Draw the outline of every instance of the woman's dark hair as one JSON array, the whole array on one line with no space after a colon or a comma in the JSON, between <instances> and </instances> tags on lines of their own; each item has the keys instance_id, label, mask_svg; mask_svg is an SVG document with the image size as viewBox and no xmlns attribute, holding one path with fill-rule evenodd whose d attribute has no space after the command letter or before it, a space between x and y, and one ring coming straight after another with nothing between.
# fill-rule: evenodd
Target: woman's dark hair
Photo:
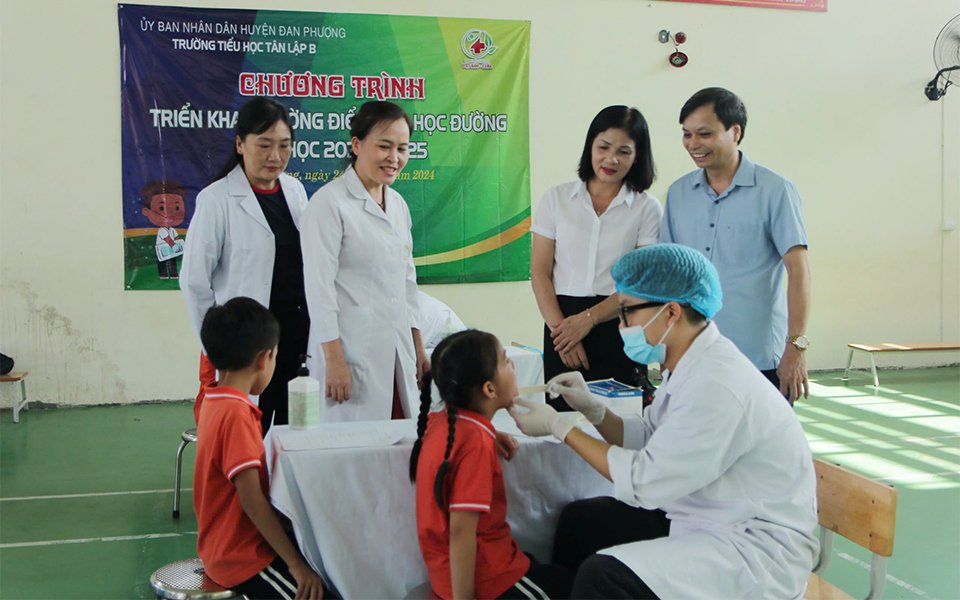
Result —
<instances>
[{"instance_id":1,"label":"woman's dark hair","mask_svg":"<svg viewBox=\"0 0 960 600\"><path fill-rule=\"evenodd\" d=\"M280 328L277 320L268 309L255 300L240 296L232 299L220 306L212 306L205 315L201 327L200 338L209 359L213 366L222 371L236 371L244 369L252 364L259 353L265 350L271 350L277 346L280 334Z\"/></svg>"},{"instance_id":2,"label":"woman's dark hair","mask_svg":"<svg viewBox=\"0 0 960 600\"><path fill-rule=\"evenodd\" d=\"M734 125L740 125L741 133L738 145L743 139L747 122L747 115L745 106L738 96L725 88L713 87L701 89L688 99L681 109L679 123L682 124L692 112L703 106L712 104L715 114L727 131Z\"/></svg>"},{"instance_id":3,"label":"woman's dark hair","mask_svg":"<svg viewBox=\"0 0 960 600\"><path fill-rule=\"evenodd\" d=\"M255 97L243 104L239 110L234 134L242 140L251 134L262 134L279 121L287 125L291 133L291 142L294 136L288 109L275 100L263 97ZM215 177L214 181L225 178L238 164L242 164L242 155L236 151L236 145L234 141L232 153L224 165Z\"/></svg>"},{"instance_id":4,"label":"woman's dark hair","mask_svg":"<svg viewBox=\"0 0 960 600\"><path fill-rule=\"evenodd\" d=\"M595 177L592 161L592 147L596 137L601 133L612 128L623 129L634 142L636 149L636 158L624 181L631 191L641 193L649 189L656 177L656 173L652 153L649 130L646 120L637 109L619 105L607 107L600 111L592 121L588 130L578 170L579 178L586 183Z\"/></svg>"},{"instance_id":5,"label":"woman's dark hair","mask_svg":"<svg viewBox=\"0 0 960 600\"><path fill-rule=\"evenodd\" d=\"M431 370L424 375L420 394L421 402L417 431L418 436L412 451L409 470L411 482L416 481L417 466L431 405L431 382L436 382L442 400L446 406L448 418L448 435L444 459L435 477L434 492L437 505L445 510L444 489L445 478L449 468L449 459L454 440L457 409L469 409L477 392L485 383L494 379L498 366L498 342L496 337L489 333L470 329L447 336L433 351Z\"/></svg>"},{"instance_id":6,"label":"woman's dark hair","mask_svg":"<svg viewBox=\"0 0 960 600\"><path fill-rule=\"evenodd\" d=\"M413 134L413 123L407 112L397 104L385 101L369 101L362 105L357 113L352 118L350 131L351 139L355 137L361 140L365 139L372 129L382 122L391 122L402 119L407 123L409 131ZM348 158L350 165L355 165L357 158L352 149L351 145Z\"/></svg>"}]
</instances>

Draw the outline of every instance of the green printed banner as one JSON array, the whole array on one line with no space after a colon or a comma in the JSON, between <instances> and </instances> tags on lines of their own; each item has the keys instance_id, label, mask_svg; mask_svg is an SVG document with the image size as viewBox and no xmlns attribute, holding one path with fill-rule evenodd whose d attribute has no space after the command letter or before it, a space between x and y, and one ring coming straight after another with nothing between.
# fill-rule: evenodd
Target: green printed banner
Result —
<instances>
[{"instance_id":1,"label":"green printed banner","mask_svg":"<svg viewBox=\"0 0 960 600\"><path fill-rule=\"evenodd\" d=\"M208 184L232 151L236 110L253 95L273 97L289 108L296 138L287 172L302 181L309 195L342 173L349 146L349 127L353 114L363 102L374 99L396 101L414 118L409 162L393 187L405 197L412 213L415 262L420 283L456 283L524 280L529 278L530 186L528 120L529 22L474 19L119 5L122 84L123 199L126 289L176 289L179 258L197 193Z\"/></svg>"}]
</instances>

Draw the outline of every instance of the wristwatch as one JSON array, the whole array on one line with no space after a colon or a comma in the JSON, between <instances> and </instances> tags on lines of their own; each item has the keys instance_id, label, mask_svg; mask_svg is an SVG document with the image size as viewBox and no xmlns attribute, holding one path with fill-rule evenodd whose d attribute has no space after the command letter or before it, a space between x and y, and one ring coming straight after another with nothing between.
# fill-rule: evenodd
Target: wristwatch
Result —
<instances>
[{"instance_id":1,"label":"wristwatch","mask_svg":"<svg viewBox=\"0 0 960 600\"><path fill-rule=\"evenodd\" d=\"M804 351L808 349L810 345L810 341L805 335L801 334L802 335L797 335L787 336L787 342L792 344L800 351Z\"/></svg>"}]
</instances>

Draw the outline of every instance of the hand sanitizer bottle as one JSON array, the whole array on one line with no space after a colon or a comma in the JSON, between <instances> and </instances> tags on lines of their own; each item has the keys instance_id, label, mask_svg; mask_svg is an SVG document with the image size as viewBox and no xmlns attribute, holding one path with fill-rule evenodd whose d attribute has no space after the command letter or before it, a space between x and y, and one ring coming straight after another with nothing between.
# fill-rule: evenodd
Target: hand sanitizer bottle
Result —
<instances>
[{"instance_id":1,"label":"hand sanitizer bottle","mask_svg":"<svg viewBox=\"0 0 960 600\"><path fill-rule=\"evenodd\" d=\"M320 390L320 385L318 381L310 376L306 363L306 355L300 355L302 365L298 372L298 376L288 383L288 401L289 423L293 429L304 429L319 426Z\"/></svg>"}]
</instances>

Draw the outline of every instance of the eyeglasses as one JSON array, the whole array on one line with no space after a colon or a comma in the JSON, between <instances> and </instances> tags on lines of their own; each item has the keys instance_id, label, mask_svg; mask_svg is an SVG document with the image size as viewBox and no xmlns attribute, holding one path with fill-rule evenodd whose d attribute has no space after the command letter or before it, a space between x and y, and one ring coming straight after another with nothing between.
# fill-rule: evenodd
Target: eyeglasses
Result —
<instances>
[{"instance_id":1,"label":"eyeglasses","mask_svg":"<svg viewBox=\"0 0 960 600\"><path fill-rule=\"evenodd\" d=\"M625 325L627 325L627 315L634 311L646 308L660 306L666 304L662 302L647 302L638 304L625 306L619 305L617 307L617 311L620 321Z\"/></svg>"}]
</instances>

